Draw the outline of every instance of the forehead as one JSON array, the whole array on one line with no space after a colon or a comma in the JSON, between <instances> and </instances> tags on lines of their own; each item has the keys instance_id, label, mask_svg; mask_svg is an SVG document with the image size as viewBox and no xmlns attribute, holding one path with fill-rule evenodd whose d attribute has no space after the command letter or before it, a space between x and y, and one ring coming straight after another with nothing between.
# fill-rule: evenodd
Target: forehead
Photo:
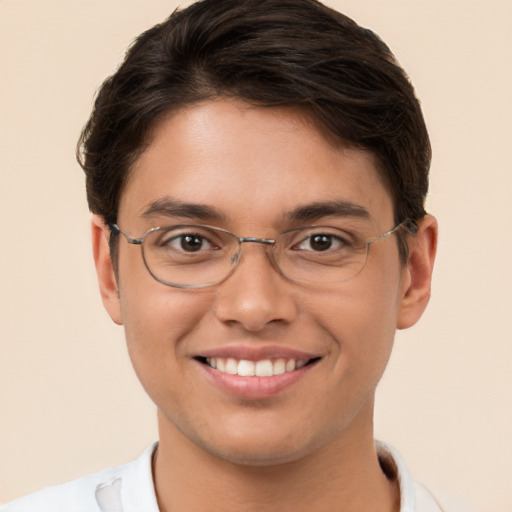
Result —
<instances>
[{"instance_id":1,"label":"forehead","mask_svg":"<svg viewBox=\"0 0 512 512\"><path fill-rule=\"evenodd\" d=\"M166 198L181 202L205 205L220 211L229 221L276 224L288 213L303 205L322 202L346 201L356 204L368 210L373 218L392 219L392 201L376 167L373 156L366 151L344 147L326 136L309 117L297 109L258 107L234 100L220 100L198 104L171 114L155 128L151 142L135 163L121 199L119 216L122 221L139 222L150 205Z\"/></svg>"}]
</instances>

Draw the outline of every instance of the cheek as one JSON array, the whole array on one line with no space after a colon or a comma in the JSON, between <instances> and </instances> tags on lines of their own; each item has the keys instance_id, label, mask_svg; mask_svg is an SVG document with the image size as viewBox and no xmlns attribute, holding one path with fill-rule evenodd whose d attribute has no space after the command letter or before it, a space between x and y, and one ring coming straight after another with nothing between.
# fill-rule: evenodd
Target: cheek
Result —
<instances>
[{"instance_id":1,"label":"cheek","mask_svg":"<svg viewBox=\"0 0 512 512\"><path fill-rule=\"evenodd\" d=\"M135 250L120 254L119 271L120 307L128 345L131 352L150 352L155 353L162 349L175 351L179 350L178 343L184 332L193 328L208 309L211 302L211 294L203 293L198 290L182 290L170 287L156 281L144 266L141 255Z\"/></svg>"},{"instance_id":2,"label":"cheek","mask_svg":"<svg viewBox=\"0 0 512 512\"><path fill-rule=\"evenodd\" d=\"M174 289L157 282L150 277L151 281L130 279L130 285L121 289L121 305L128 351L134 370L149 396L158 404L161 398L166 395L168 390L178 385L183 378L181 362L187 357L190 351L187 345L187 336L196 331L211 306L212 298L207 294Z\"/></svg>"},{"instance_id":3,"label":"cheek","mask_svg":"<svg viewBox=\"0 0 512 512\"><path fill-rule=\"evenodd\" d=\"M163 291L147 293L134 292L136 293L124 292L121 296L121 306L128 344L137 346L140 350L145 350L150 347L154 350L160 347L179 353L186 352L184 337L196 329L210 307L212 301L210 297L194 295L157 284Z\"/></svg>"},{"instance_id":4,"label":"cheek","mask_svg":"<svg viewBox=\"0 0 512 512\"><path fill-rule=\"evenodd\" d=\"M357 380L373 376L377 381L384 370L390 355L394 340L400 295L399 267L392 271L358 276L352 283L345 283L343 288L324 292L322 299L310 297L311 308L315 310L318 322L334 341L333 347L336 364L344 367L339 373Z\"/></svg>"}]
</instances>

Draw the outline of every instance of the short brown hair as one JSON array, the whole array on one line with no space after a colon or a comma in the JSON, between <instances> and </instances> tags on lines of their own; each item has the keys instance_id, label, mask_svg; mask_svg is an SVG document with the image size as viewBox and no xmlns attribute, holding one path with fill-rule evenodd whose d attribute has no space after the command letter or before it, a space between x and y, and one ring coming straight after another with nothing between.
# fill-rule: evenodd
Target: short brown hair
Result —
<instances>
[{"instance_id":1,"label":"short brown hair","mask_svg":"<svg viewBox=\"0 0 512 512\"><path fill-rule=\"evenodd\" d=\"M167 20L143 33L135 40L118 70L103 83L96 98L93 111L80 137L77 154L79 162L86 174L87 197L91 211L102 216L107 225L117 222L119 200L131 166L147 145L152 127L169 112L201 101L222 97L233 97L261 106L296 106L306 110L337 139L348 145L368 150L375 155L381 173L393 197L395 221L416 220L425 215L424 204L427 191L431 152L428 134L418 100L406 75L385 43L371 31L361 27L349 18L315 0L201 0L182 10L176 10ZM400 252L403 261L407 253L406 246L401 239Z\"/></svg>"}]
</instances>

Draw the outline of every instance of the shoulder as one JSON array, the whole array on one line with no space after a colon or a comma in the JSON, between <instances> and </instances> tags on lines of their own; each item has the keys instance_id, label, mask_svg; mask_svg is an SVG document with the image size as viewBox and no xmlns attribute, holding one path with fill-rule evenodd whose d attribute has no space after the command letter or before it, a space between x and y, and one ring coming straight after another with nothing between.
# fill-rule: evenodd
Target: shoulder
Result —
<instances>
[{"instance_id":1,"label":"shoulder","mask_svg":"<svg viewBox=\"0 0 512 512\"><path fill-rule=\"evenodd\" d=\"M110 499L109 493L116 493L122 501L137 506L141 505L150 512L156 505L156 500L151 472L151 457L156 445L152 445L136 460L127 464L114 467L58 485L48 487L36 492L15 500L3 506L0 512L98 512L102 510L101 501ZM106 510L118 510L107 505Z\"/></svg>"},{"instance_id":2,"label":"shoulder","mask_svg":"<svg viewBox=\"0 0 512 512\"><path fill-rule=\"evenodd\" d=\"M115 475L124 473L122 466L118 468L112 468L65 483L45 488L33 493L20 498L2 507L1 512L86 512L97 511L98 507L95 496L96 487L112 479Z\"/></svg>"}]
</instances>

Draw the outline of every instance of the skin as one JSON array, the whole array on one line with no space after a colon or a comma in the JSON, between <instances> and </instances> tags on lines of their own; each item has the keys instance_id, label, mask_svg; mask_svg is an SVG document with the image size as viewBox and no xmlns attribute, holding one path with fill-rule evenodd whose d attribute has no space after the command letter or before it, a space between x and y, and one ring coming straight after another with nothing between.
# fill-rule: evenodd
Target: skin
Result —
<instances>
[{"instance_id":1,"label":"skin","mask_svg":"<svg viewBox=\"0 0 512 512\"><path fill-rule=\"evenodd\" d=\"M356 278L341 284L325 286L304 285L285 279L270 264L262 245L245 243L241 262L233 275L218 285L198 290L184 290L165 286L152 278L143 264L139 248L120 240L117 279L108 254L108 232L99 216L93 219L94 254L103 301L114 322L124 325L130 357L141 383L158 408L160 443L154 462L155 487L161 511L327 511L398 511L398 489L380 470L373 442L373 395L389 358L396 329L414 325L427 305L438 230L434 217L426 216L420 223L419 234L409 241L411 253L407 266L400 266L395 234L372 245L366 266ZM240 236L272 238L280 231L299 225L286 218L295 208L317 202L348 201L366 209L369 218L356 220L375 237L393 228L393 203L369 152L334 145L309 119L294 109L252 107L240 101L220 99L183 109L167 117L156 129L149 147L136 162L121 199L118 224L135 238L153 227L184 222L218 225ZM303 351L321 358L303 377L283 391L265 399L251 400L230 395L214 384L194 357L209 350L230 347L265 347L270 345ZM167 198L207 206L221 213L222 219L170 217L162 213L142 215L153 202ZM338 218L331 215L302 224L329 224Z\"/></svg>"}]
</instances>

